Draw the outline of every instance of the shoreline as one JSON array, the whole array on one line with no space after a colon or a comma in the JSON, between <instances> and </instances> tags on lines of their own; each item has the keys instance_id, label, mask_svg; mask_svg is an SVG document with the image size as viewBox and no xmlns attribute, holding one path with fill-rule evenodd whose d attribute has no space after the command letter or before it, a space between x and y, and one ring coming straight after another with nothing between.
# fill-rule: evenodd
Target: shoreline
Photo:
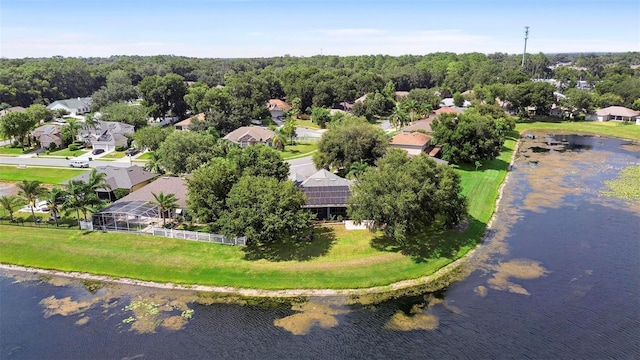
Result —
<instances>
[{"instance_id":1,"label":"shoreline","mask_svg":"<svg viewBox=\"0 0 640 360\"><path fill-rule=\"evenodd\" d=\"M521 139L517 138L505 177L499 187L492 216L487 223L484 233L477 245L463 256L444 266L432 274L418 278L399 281L388 285L365 288L345 289L294 289L272 290L249 288L239 288L222 286L192 285L186 285L139 280L128 278L116 278L108 276L77 272L69 272L20 266L0 263L0 270L15 271L73 279L94 281L115 284L130 285L151 288L185 291L191 291L250 297L271 298L318 297L377 295L397 292L421 286L435 286L427 291L437 291L447 286L455 280L449 279L444 284L440 281L449 275L454 274L465 264L466 264L484 243L491 229L497 215L505 186L510 176L510 172L521 144Z\"/></svg>"}]
</instances>

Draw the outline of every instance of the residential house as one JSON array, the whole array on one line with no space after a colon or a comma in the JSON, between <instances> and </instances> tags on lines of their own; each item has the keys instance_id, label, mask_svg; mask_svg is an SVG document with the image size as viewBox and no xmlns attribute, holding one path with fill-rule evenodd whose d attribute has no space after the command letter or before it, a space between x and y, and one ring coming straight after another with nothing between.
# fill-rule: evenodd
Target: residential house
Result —
<instances>
[{"instance_id":1,"label":"residential house","mask_svg":"<svg viewBox=\"0 0 640 360\"><path fill-rule=\"evenodd\" d=\"M417 121L413 121L412 125L406 127L402 129L402 132L408 133L417 132L432 133L433 131L431 127L432 122L435 117L436 116L430 116Z\"/></svg>"},{"instance_id":2,"label":"residential house","mask_svg":"<svg viewBox=\"0 0 640 360\"><path fill-rule=\"evenodd\" d=\"M93 215L92 219L95 228L99 228L105 230L141 230L151 225L161 224L158 207L152 204L155 200L154 194L159 195L161 192L166 195L173 194L176 198L177 208L164 217L171 218L176 214L185 214L187 207L187 186L185 178L164 176L134 191Z\"/></svg>"},{"instance_id":3,"label":"residential house","mask_svg":"<svg viewBox=\"0 0 640 360\"><path fill-rule=\"evenodd\" d=\"M440 105L442 107L453 107L455 106L454 99L452 98L445 98L441 100ZM464 100L463 103L462 108L466 108L470 106L471 106L471 102L467 100Z\"/></svg>"},{"instance_id":4,"label":"residential house","mask_svg":"<svg viewBox=\"0 0 640 360\"><path fill-rule=\"evenodd\" d=\"M20 106L16 106L14 107L10 107L0 111L0 118L1 118L5 115L12 112L25 112L26 110L26 109Z\"/></svg>"},{"instance_id":5,"label":"residential house","mask_svg":"<svg viewBox=\"0 0 640 360\"><path fill-rule=\"evenodd\" d=\"M56 125L43 125L31 131L31 136L39 143L41 148L50 149L52 142L57 147L61 147L64 143L62 135L60 126Z\"/></svg>"},{"instance_id":6,"label":"residential house","mask_svg":"<svg viewBox=\"0 0 640 360\"><path fill-rule=\"evenodd\" d=\"M355 181L345 179L334 174L324 169L321 169L302 182L299 186L307 197L307 202L303 207L316 215L318 219L334 219L340 216L346 219L348 201L351 196L350 188Z\"/></svg>"},{"instance_id":7,"label":"residential house","mask_svg":"<svg viewBox=\"0 0 640 360\"><path fill-rule=\"evenodd\" d=\"M131 125L119 122L99 121L97 126L93 128L84 129L80 131L78 137L83 141L91 143L93 149L104 149L106 152L115 150L118 147L126 147L128 144L127 134L133 134L135 129L133 125Z\"/></svg>"},{"instance_id":8,"label":"residential house","mask_svg":"<svg viewBox=\"0 0 640 360\"><path fill-rule=\"evenodd\" d=\"M142 167L137 165L134 165L127 168L111 166L99 166L95 169L100 173L106 173L105 183L109 185L109 188L101 188L96 190L98 197L102 199L115 200L116 196L115 191L119 189L133 192L145 186L158 176L158 174L147 171ZM85 172L85 173L74 178L72 180L88 181L91 172Z\"/></svg>"},{"instance_id":9,"label":"residential house","mask_svg":"<svg viewBox=\"0 0 640 360\"><path fill-rule=\"evenodd\" d=\"M612 120L617 121L636 122L636 124L640 125L640 111L636 111L625 107L619 106L611 106L605 108L599 109L593 114L588 114L586 118L587 120L602 121L608 121Z\"/></svg>"},{"instance_id":10,"label":"residential house","mask_svg":"<svg viewBox=\"0 0 640 360\"><path fill-rule=\"evenodd\" d=\"M276 137L276 133L266 128L257 126L245 126L237 129L226 135L224 139L237 143L243 148L250 145L254 145L260 143L265 144L269 146L273 146L273 142Z\"/></svg>"},{"instance_id":11,"label":"residential house","mask_svg":"<svg viewBox=\"0 0 640 360\"><path fill-rule=\"evenodd\" d=\"M202 122L205 121L205 113L200 113L192 116L179 122L174 125L176 129L177 130L184 131L188 130L192 123L192 120L195 119Z\"/></svg>"},{"instance_id":12,"label":"residential house","mask_svg":"<svg viewBox=\"0 0 640 360\"><path fill-rule=\"evenodd\" d=\"M463 111L463 110L457 107L453 106L449 107L442 107L434 111L434 113L436 117L442 114L449 113L457 115L461 114Z\"/></svg>"},{"instance_id":13,"label":"residential house","mask_svg":"<svg viewBox=\"0 0 640 360\"><path fill-rule=\"evenodd\" d=\"M413 132L411 133L403 132L397 134L390 139L390 146L393 148L398 148L407 151L408 154L412 156L414 155L418 155L423 152L430 144L431 136L425 134L420 132Z\"/></svg>"},{"instance_id":14,"label":"residential house","mask_svg":"<svg viewBox=\"0 0 640 360\"><path fill-rule=\"evenodd\" d=\"M293 107L281 99L271 99L267 101L267 106L273 120L280 120L284 118L286 112L290 111Z\"/></svg>"},{"instance_id":15,"label":"residential house","mask_svg":"<svg viewBox=\"0 0 640 360\"><path fill-rule=\"evenodd\" d=\"M90 112L91 97L87 97L83 98L77 97L79 98L60 100L55 101L47 106L47 109L54 111L55 110L62 109L66 111L73 117L84 114Z\"/></svg>"},{"instance_id":16,"label":"residential house","mask_svg":"<svg viewBox=\"0 0 640 360\"><path fill-rule=\"evenodd\" d=\"M408 96L410 92L406 91L396 91L395 93L395 97L396 101L398 101ZM367 96L369 95L365 94L355 100L354 103L364 102L367 98Z\"/></svg>"}]
</instances>

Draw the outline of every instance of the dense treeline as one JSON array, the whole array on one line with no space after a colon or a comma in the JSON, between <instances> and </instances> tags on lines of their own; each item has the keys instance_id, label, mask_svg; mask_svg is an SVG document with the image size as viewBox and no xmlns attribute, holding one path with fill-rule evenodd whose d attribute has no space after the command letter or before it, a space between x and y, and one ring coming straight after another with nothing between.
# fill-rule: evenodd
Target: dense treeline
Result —
<instances>
[{"instance_id":1,"label":"dense treeline","mask_svg":"<svg viewBox=\"0 0 640 360\"><path fill-rule=\"evenodd\" d=\"M289 101L299 97L301 103L300 108L303 112L312 107L333 107L344 101L352 101L363 94L381 92L390 80L397 91L406 91L416 88L445 88L453 93L493 84L516 84L528 78L560 78L568 82L586 80L593 83L609 79L614 85L607 85L601 90L621 96L625 104L635 101L630 94L616 94L617 90L628 91L628 86L614 86L616 83L640 76L637 69L632 69L630 65L640 64L640 52L615 54L592 54L528 55L524 69L520 68L521 56L498 53L487 55L478 53L460 54L438 53L421 56L409 55L396 57L381 55L338 57L333 56L257 58L249 59L205 59L170 56L115 56L108 58L71 58L57 57L42 59L0 59L0 103L26 107L34 103L47 104L58 99L90 96L99 90L105 90L115 70L120 77L127 77L135 87L145 78L153 76L164 77L170 74L179 75L186 81L203 83L210 87L232 83L248 83L258 87L272 98L283 98ZM583 67L587 70L570 67L548 68L554 63L572 61L575 67Z\"/></svg>"}]
</instances>

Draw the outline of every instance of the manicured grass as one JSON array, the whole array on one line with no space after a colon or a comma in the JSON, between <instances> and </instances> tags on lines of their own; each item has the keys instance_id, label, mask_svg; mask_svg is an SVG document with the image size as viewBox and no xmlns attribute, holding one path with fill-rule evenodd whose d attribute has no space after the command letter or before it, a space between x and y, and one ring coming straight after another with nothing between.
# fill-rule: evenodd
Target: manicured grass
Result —
<instances>
[{"instance_id":1,"label":"manicured grass","mask_svg":"<svg viewBox=\"0 0 640 360\"><path fill-rule=\"evenodd\" d=\"M294 145L285 145L285 148L281 155L284 160L306 156L317 150L317 143L298 143Z\"/></svg>"},{"instance_id":2,"label":"manicured grass","mask_svg":"<svg viewBox=\"0 0 640 360\"><path fill-rule=\"evenodd\" d=\"M144 153L133 160L134 161L145 161L150 159L153 152L149 151L145 153Z\"/></svg>"},{"instance_id":3,"label":"manicured grass","mask_svg":"<svg viewBox=\"0 0 640 360\"><path fill-rule=\"evenodd\" d=\"M29 166L23 169L15 166L0 165L0 181L20 181L25 180L29 181L38 180L46 184L60 184L68 180L81 174L87 170L60 168L48 168Z\"/></svg>"},{"instance_id":4,"label":"manicured grass","mask_svg":"<svg viewBox=\"0 0 640 360\"><path fill-rule=\"evenodd\" d=\"M109 153L99 158L102 160L105 159L120 159L125 156L125 152L123 151L116 151Z\"/></svg>"},{"instance_id":5,"label":"manicured grass","mask_svg":"<svg viewBox=\"0 0 640 360\"><path fill-rule=\"evenodd\" d=\"M310 120L304 120L296 119L295 123L296 127L303 127L311 129L321 129L321 127L317 124L315 123Z\"/></svg>"},{"instance_id":6,"label":"manicured grass","mask_svg":"<svg viewBox=\"0 0 640 360\"><path fill-rule=\"evenodd\" d=\"M76 157L88 152L90 150L82 150L84 149L79 150L71 151L67 148L66 148L51 152L47 155L40 155L43 156L48 156L69 157Z\"/></svg>"},{"instance_id":7,"label":"manicured grass","mask_svg":"<svg viewBox=\"0 0 640 360\"><path fill-rule=\"evenodd\" d=\"M0 155L7 156L15 156L22 155L31 150L32 149L27 148L26 147L24 153L21 148L15 148L8 146L1 146L0 149Z\"/></svg>"}]
</instances>

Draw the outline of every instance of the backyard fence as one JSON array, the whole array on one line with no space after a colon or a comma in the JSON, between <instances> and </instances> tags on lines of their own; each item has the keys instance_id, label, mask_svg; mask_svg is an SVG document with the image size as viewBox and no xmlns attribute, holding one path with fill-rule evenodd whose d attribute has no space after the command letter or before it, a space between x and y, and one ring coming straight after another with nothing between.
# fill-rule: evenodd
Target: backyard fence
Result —
<instances>
[{"instance_id":1,"label":"backyard fence","mask_svg":"<svg viewBox=\"0 0 640 360\"><path fill-rule=\"evenodd\" d=\"M153 227L152 232L153 236L160 236L172 238L188 240L223 244L230 245L237 245L246 246L246 237L240 237L228 238L223 235L200 232L192 231L158 228Z\"/></svg>"}]
</instances>

